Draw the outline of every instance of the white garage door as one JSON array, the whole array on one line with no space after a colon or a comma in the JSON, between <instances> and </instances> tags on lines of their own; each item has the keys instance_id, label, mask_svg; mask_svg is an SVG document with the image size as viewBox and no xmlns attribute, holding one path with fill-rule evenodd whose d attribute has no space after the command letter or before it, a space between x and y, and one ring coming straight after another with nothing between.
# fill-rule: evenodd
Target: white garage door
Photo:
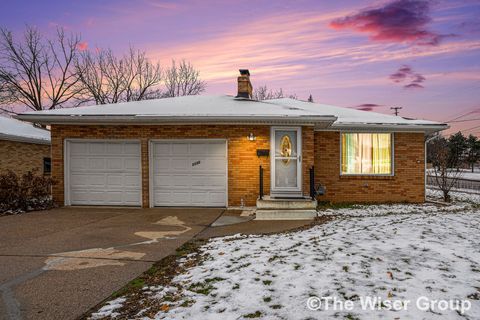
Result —
<instances>
[{"instance_id":1,"label":"white garage door","mask_svg":"<svg viewBox=\"0 0 480 320\"><path fill-rule=\"evenodd\" d=\"M152 192L153 206L200 206L225 207L227 199L227 153L225 140L177 140L173 141L152 142Z\"/></svg>"},{"instance_id":2,"label":"white garage door","mask_svg":"<svg viewBox=\"0 0 480 320\"><path fill-rule=\"evenodd\" d=\"M139 142L111 141L88 142L84 141L68 141L67 146L67 170L68 176L67 185L68 191L67 204L76 205L118 205L141 206L141 155Z\"/></svg>"}]
</instances>

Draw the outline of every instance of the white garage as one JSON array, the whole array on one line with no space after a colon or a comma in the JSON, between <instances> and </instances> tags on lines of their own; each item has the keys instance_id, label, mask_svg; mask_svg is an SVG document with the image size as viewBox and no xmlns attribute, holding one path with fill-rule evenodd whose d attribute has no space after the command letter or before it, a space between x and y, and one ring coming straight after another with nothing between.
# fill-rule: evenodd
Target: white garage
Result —
<instances>
[{"instance_id":1,"label":"white garage","mask_svg":"<svg viewBox=\"0 0 480 320\"><path fill-rule=\"evenodd\" d=\"M150 145L150 196L151 206L190 206L223 207L227 206L227 145L226 140L205 140L170 140L152 141Z\"/></svg>"},{"instance_id":2,"label":"white garage","mask_svg":"<svg viewBox=\"0 0 480 320\"><path fill-rule=\"evenodd\" d=\"M66 205L108 205L141 206L141 149L139 141L91 140L67 140L65 147L65 199Z\"/></svg>"}]
</instances>

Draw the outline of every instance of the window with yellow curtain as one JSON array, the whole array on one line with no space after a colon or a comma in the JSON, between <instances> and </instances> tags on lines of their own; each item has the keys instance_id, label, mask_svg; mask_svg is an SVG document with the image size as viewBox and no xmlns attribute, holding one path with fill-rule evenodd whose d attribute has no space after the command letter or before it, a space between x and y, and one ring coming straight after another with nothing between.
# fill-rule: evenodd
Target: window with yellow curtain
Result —
<instances>
[{"instance_id":1,"label":"window with yellow curtain","mask_svg":"<svg viewBox=\"0 0 480 320\"><path fill-rule=\"evenodd\" d=\"M392 172L392 134L388 133L341 133L341 141L342 158L341 169L342 174L369 174L390 175Z\"/></svg>"}]
</instances>

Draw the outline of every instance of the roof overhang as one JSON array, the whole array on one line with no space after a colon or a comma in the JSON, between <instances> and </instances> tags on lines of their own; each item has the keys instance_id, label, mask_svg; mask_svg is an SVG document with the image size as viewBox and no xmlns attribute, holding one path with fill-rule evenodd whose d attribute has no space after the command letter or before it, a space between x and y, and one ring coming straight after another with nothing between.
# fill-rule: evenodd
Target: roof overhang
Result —
<instances>
[{"instance_id":1,"label":"roof overhang","mask_svg":"<svg viewBox=\"0 0 480 320\"><path fill-rule=\"evenodd\" d=\"M450 128L447 124L392 124L367 123L335 123L325 130L332 131L345 131L368 132L374 131L397 132L422 132L431 133L440 131Z\"/></svg>"},{"instance_id":2,"label":"roof overhang","mask_svg":"<svg viewBox=\"0 0 480 320\"><path fill-rule=\"evenodd\" d=\"M248 124L263 125L267 124L284 125L300 125L315 126L315 128L327 128L337 120L337 117L328 115L316 116L283 116L285 115L273 116L269 115L263 116L246 115L242 116L184 116L180 115L176 116L126 115L58 115L36 114L22 114L14 117L17 119L46 125L59 124L72 125L76 124L81 125L115 125L119 124L126 125L139 125L168 124L172 125L193 124L222 124L229 125Z\"/></svg>"},{"instance_id":3,"label":"roof overhang","mask_svg":"<svg viewBox=\"0 0 480 320\"><path fill-rule=\"evenodd\" d=\"M41 144L50 145L52 141L48 140L41 139L30 137L12 135L1 133L0 134L0 140L6 140L10 141L28 143L37 144Z\"/></svg>"}]
</instances>

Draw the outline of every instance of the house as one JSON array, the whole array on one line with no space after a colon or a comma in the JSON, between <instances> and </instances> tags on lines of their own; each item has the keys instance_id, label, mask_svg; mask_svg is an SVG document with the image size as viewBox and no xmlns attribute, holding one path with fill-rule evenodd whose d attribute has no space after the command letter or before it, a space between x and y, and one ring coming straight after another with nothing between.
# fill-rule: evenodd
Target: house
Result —
<instances>
[{"instance_id":1,"label":"house","mask_svg":"<svg viewBox=\"0 0 480 320\"><path fill-rule=\"evenodd\" d=\"M252 87L248 70L240 70L237 96L191 96L25 113L16 118L52 126L52 175L59 183L53 189L54 200L61 205L114 205L152 207L161 206L207 206L220 207L255 206L262 186L265 194L275 199L308 197L312 186L316 189L321 185L324 191L317 200L337 202L423 202L425 194L425 134L447 129L445 124L288 99L261 101L251 100ZM260 179L260 165L263 170L263 180Z\"/></svg>"},{"instance_id":2,"label":"house","mask_svg":"<svg viewBox=\"0 0 480 320\"><path fill-rule=\"evenodd\" d=\"M30 171L35 170L40 174L49 175L51 167L50 162L50 131L37 127L29 123L10 118L0 116L0 173L5 173L8 169L20 175Z\"/></svg>"}]
</instances>

